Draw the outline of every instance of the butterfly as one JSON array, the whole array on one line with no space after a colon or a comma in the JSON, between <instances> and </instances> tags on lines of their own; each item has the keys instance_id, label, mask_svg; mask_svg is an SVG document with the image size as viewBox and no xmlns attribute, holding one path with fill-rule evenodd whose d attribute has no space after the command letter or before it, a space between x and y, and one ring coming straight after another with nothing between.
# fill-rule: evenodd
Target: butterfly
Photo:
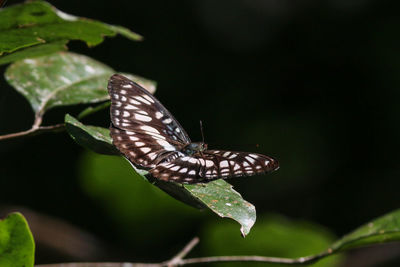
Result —
<instances>
[{"instance_id":1,"label":"butterfly","mask_svg":"<svg viewBox=\"0 0 400 267\"><path fill-rule=\"evenodd\" d=\"M271 157L255 153L238 152L219 150L209 150L204 142L192 142L183 128L173 116L157 99L141 86L122 75L115 74L109 79L108 90L111 100L110 114L111 118L110 134L114 144L123 155L137 168L147 170L154 178L162 180L188 184L203 183L218 179L224 179L266 173L279 169L279 163Z\"/></svg>"}]
</instances>

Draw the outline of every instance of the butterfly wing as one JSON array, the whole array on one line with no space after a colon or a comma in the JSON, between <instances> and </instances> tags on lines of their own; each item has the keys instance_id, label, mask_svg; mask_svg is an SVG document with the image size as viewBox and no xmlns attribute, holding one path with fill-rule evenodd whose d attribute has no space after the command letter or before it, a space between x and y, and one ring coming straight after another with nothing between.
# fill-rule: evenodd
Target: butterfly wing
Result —
<instances>
[{"instance_id":1,"label":"butterfly wing","mask_svg":"<svg viewBox=\"0 0 400 267\"><path fill-rule=\"evenodd\" d=\"M157 163L165 159L171 160L183 155L179 150L186 144L190 143L190 139L185 131L182 127L167 109L153 96L138 84L119 74L114 74L109 80L108 89L111 100L111 106L110 110L112 125L110 128L110 134L113 140L113 144L134 164L139 167L148 168L156 167Z\"/></svg>"},{"instance_id":2,"label":"butterfly wing","mask_svg":"<svg viewBox=\"0 0 400 267\"><path fill-rule=\"evenodd\" d=\"M173 181L181 183L193 183L206 182L222 178L224 179L236 177L247 176L271 172L279 168L278 162L272 158L261 154L242 152L237 152L214 150L208 150L192 156L179 157L172 161L159 164L149 172L155 177L162 180Z\"/></svg>"}]
</instances>

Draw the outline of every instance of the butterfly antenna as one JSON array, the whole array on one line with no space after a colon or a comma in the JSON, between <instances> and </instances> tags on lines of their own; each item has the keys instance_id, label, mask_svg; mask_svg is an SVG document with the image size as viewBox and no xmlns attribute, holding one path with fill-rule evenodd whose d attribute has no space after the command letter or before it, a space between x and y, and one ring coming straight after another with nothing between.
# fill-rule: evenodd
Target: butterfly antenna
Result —
<instances>
[{"instance_id":1,"label":"butterfly antenna","mask_svg":"<svg viewBox=\"0 0 400 267\"><path fill-rule=\"evenodd\" d=\"M203 129L203 125L201 119L200 122L200 127L202 139L202 143L204 143L205 142Z\"/></svg>"}]
</instances>

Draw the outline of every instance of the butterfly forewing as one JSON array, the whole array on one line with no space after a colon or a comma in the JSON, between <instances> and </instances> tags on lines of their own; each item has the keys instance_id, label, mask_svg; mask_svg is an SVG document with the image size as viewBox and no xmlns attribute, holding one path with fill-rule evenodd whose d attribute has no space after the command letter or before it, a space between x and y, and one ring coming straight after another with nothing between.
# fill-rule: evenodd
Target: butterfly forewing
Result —
<instances>
[{"instance_id":1,"label":"butterfly forewing","mask_svg":"<svg viewBox=\"0 0 400 267\"><path fill-rule=\"evenodd\" d=\"M177 153L184 145L190 142L188 135L166 108L162 104L143 88L132 81L121 75L115 74L109 80L108 88L111 100L111 106L110 110L113 127L111 127L110 132L114 145L128 158L135 164L145 168L154 168L159 161Z\"/></svg>"}]
</instances>

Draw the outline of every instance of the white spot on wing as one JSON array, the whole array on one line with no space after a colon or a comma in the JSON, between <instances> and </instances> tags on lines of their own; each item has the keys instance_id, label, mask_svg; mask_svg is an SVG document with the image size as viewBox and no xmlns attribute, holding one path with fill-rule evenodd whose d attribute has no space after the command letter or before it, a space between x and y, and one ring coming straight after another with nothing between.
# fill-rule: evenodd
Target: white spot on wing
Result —
<instances>
[{"instance_id":1,"label":"white spot on wing","mask_svg":"<svg viewBox=\"0 0 400 267\"><path fill-rule=\"evenodd\" d=\"M153 133L160 134L160 133L156 128L146 125L142 126L140 128L145 131L147 131L151 133Z\"/></svg>"},{"instance_id":2,"label":"white spot on wing","mask_svg":"<svg viewBox=\"0 0 400 267\"><path fill-rule=\"evenodd\" d=\"M142 110L140 110L136 112L144 115L149 115L146 111Z\"/></svg>"},{"instance_id":3,"label":"white spot on wing","mask_svg":"<svg viewBox=\"0 0 400 267\"><path fill-rule=\"evenodd\" d=\"M137 109L138 109L138 108L132 105L128 104L123 108L130 110Z\"/></svg>"},{"instance_id":4,"label":"white spot on wing","mask_svg":"<svg viewBox=\"0 0 400 267\"><path fill-rule=\"evenodd\" d=\"M173 170L171 171L175 171L179 170L180 167L179 166L175 166L169 169Z\"/></svg>"},{"instance_id":5,"label":"white spot on wing","mask_svg":"<svg viewBox=\"0 0 400 267\"><path fill-rule=\"evenodd\" d=\"M197 159L193 158L189 158L188 162L189 161L191 163L197 163Z\"/></svg>"},{"instance_id":6,"label":"white spot on wing","mask_svg":"<svg viewBox=\"0 0 400 267\"><path fill-rule=\"evenodd\" d=\"M133 99L129 99L129 103L136 105L141 105L141 103Z\"/></svg>"},{"instance_id":7,"label":"white spot on wing","mask_svg":"<svg viewBox=\"0 0 400 267\"><path fill-rule=\"evenodd\" d=\"M130 115L130 113L126 111L123 112L123 117L129 117Z\"/></svg>"},{"instance_id":8,"label":"white spot on wing","mask_svg":"<svg viewBox=\"0 0 400 267\"><path fill-rule=\"evenodd\" d=\"M160 112L158 111L155 113L156 119L159 119L163 117L163 114Z\"/></svg>"},{"instance_id":9,"label":"white spot on wing","mask_svg":"<svg viewBox=\"0 0 400 267\"><path fill-rule=\"evenodd\" d=\"M151 149L147 147L143 147L139 149L144 153L147 153L151 151Z\"/></svg>"},{"instance_id":10,"label":"white spot on wing","mask_svg":"<svg viewBox=\"0 0 400 267\"><path fill-rule=\"evenodd\" d=\"M157 157L157 153L153 152L151 153L150 153L146 156L148 157L152 160L153 160Z\"/></svg>"},{"instance_id":11,"label":"white spot on wing","mask_svg":"<svg viewBox=\"0 0 400 267\"><path fill-rule=\"evenodd\" d=\"M232 153L229 152L225 152L223 155L223 157L227 157Z\"/></svg>"},{"instance_id":12,"label":"white spot on wing","mask_svg":"<svg viewBox=\"0 0 400 267\"><path fill-rule=\"evenodd\" d=\"M135 119L146 122L150 122L152 119L151 117L139 114L135 114L134 117L135 115Z\"/></svg>"},{"instance_id":13,"label":"white spot on wing","mask_svg":"<svg viewBox=\"0 0 400 267\"><path fill-rule=\"evenodd\" d=\"M251 157L247 156L244 157L251 163L254 164L255 160Z\"/></svg>"},{"instance_id":14,"label":"white spot on wing","mask_svg":"<svg viewBox=\"0 0 400 267\"><path fill-rule=\"evenodd\" d=\"M158 144L160 144L164 149L165 150L172 151L176 150L174 146L173 146L168 142L164 140L156 140Z\"/></svg>"},{"instance_id":15,"label":"white spot on wing","mask_svg":"<svg viewBox=\"0 0 400 267\"><path fill-rule=\"evenodd\" d=\"M199 161L201 166L205 166L206 165L206 161L202 158L199 158L198 161Z\"/></svg>"},{"instance_id":16,"label":"white spot on wing","mask_svg":"<svg viewBox=\"0 0 400 267\"><path fill-rule=\"evenodd\" d=\"M143 97L152 103L154 103L154 101L151 97L147 95L143 95Z\"/></svg>"},{"instance_id":17,"label":"white spot on wing","mask_svg":"<svg viewBox=\"0 0 400 267\"><path fill-rule=\"evenodd\" d=\"M210 160L206 160L205 164L206 162L206 167L212 167L214 164L214 162Z\"/></svg>"},{"instance_id":18,"label":"white spot on wing","mask_svg":"<svg viewBox=\"0 0 400 267\"><path fill-rule=\"evenodd\" d=\"M148 105L151 105L151 103L147 100L144 98L140 96L135 96L134 98L137 100L142 101L140 102L144 103Z\"/></svg>"},{"instance_id":19,"label":"white spot on wing","mask_svg":"<svg viewBox=\"0 0 400 267\"><path fill-rule=\"evenodd\" d=\"M228 161L225 160L220 162L220 167L222 168L229 167Z\"/></svg>"},{"instance_id":20,"label":"white spot on wing","mask_svg":"<svg viewBox=\"0 0 400 267\"><path fill-rule=\"evenodd\" d=\"M172 122L172 119L170 118L168 118L162 121L164 124L168 124Z\"/></svg>"},{"instance_id":21,"label":"white spot on wing","mask_svg":"<svg viewBox=\"0 0 400 267\"><path fill-rule=\"evenodd\" d=\"M124 88L132 88L132 85L128 84L125 84L121 86Z\"/></svg>"},{"instance_id":22,"label":"white spot on wing","mask_svg":"<svg viewBox=\"0 0 400 267\"><path fill-rule=\"evenodd\" d=\"M134 136L129 136L129 139L132 141L136 141L140 139Z\"/></svg>"},{"instance_id":23,"label":"white spot on wing","mask_svg":"<svg viewBox=\"0 0 400 267\"><path fill-rule=\"evenodd\" d=\"M186 173L188 169L187 168L183 168L178 172L182 173Z\"/></svg>"},{"instance_id":24,"label":"white spot on wing","mask_svg":"<svg viewBox=\"0 0 400 267\"><path fill-rule=\"evenodd\" d=\"M142 146L146 144L142 142L141 142L135 142L135 145L141 147Z\"/></svg>"},{"instance_id":25,"label":"white spot on wing","mask_svg":"<svg viewBox=\"0 0 400 267\"><path fill-rule=\"evenodd\" d=\"M191 175L195 175L196 174L195 170L191 170L191 172L190 170L188 174Z\"/></svg>"},{"instance_id":26,"label":"white spot on wing","mask_svg":"<svg viewBox=\"0 0 400 267\"><path fill-rule=\"evenodd\" d=\"M120 94L126 94L128 92L125 90L120 90Z\"/></svg>"}]
</instances>

